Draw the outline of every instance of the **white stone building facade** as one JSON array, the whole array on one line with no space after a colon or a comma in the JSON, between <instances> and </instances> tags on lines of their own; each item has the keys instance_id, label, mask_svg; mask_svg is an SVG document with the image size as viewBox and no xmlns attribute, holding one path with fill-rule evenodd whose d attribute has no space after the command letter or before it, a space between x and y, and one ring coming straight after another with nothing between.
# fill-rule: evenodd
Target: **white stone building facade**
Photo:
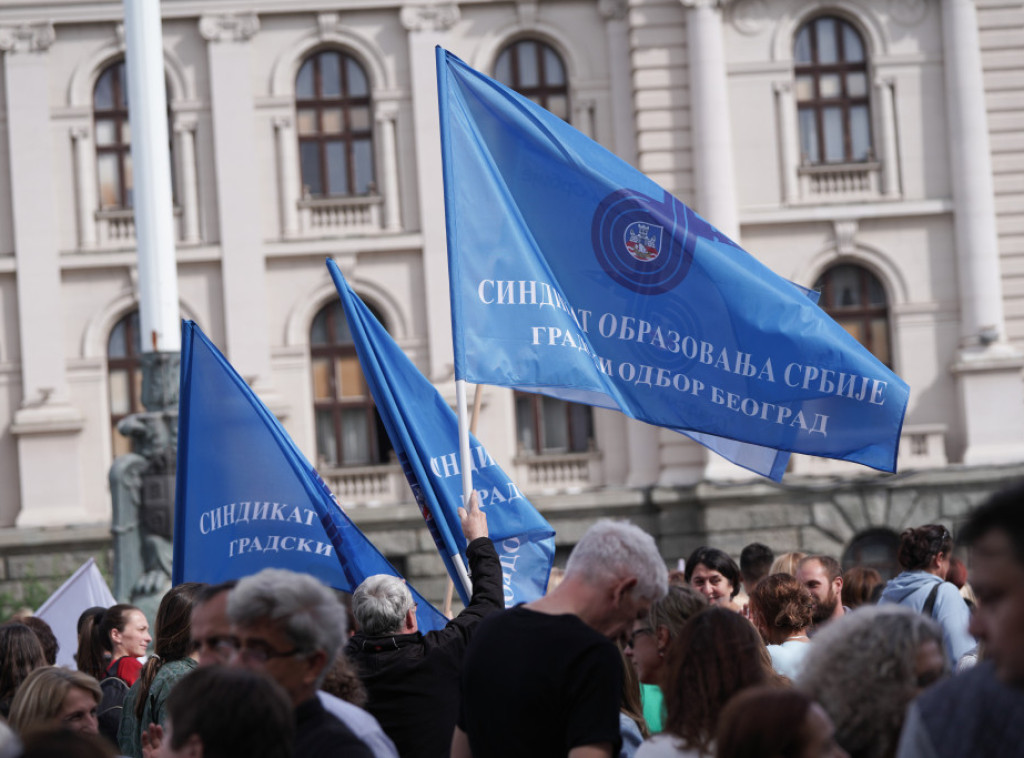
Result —
<instances>
[{"instance_id":1,"label":"white stone building facade","mask_svg":"<svg viewBox=\"0 0 1024 758\"><path fill-rule=\"evenodd\" d=\"M780 274L810 288L823 281L841 319L910 384L912 394L902 438L899 478L822 459L795 458L781 488L752 480L684 438L610 413L532 404L505 389L485 387L478 436L559 529L559 543L570 546L586 521L604 512L633 517L658 534L667 559L709 535L731 551L760 530L785 548L848 550L856 534L938 517L949 522L1024 465L1024 6L1005 0L476 0L464 2L164 0L161 4L174 188L180 314L197 322L268 404L358 521L378 532L388 554L414 553L412 497L376 430L331 319L336 295L323 262L330 255L411 358L447 397L454 394L433 49L439 43L482 71L539 86L537 98L664 186ZM123 93L124 45L121 2L0 0L0 529L12 543L26 530L110 522L108 471L119 442L112 422L137 406L130 317L139 303Z\"/></svg>"}]
</instances>

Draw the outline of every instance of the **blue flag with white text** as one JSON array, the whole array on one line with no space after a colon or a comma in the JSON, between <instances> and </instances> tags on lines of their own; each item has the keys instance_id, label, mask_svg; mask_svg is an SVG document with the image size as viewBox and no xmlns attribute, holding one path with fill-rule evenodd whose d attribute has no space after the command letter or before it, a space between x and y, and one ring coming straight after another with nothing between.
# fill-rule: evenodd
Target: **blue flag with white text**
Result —
<instances>
[{"instance_id":1,"label":"blue flag with white text","mask_svg":"<svg viewBox=\"0 0 1024 758\"><path fill-rule=\"evenodd\" d=\"M495 384L621 411L636 419L684 433L747 468L780 481L790 452L843 459L894 472L900 434L909 396L909 387L810 300L807 291L781 278L640 172L544 109L437 48L437 65L456 377L470 382Z\"/></svg>"},{"instance_id":2,"label":"blue flag with white text","mask_svg":"<svg viewBox=\"0 0 1024 758\"><path fill-rule=\"evenodd\" d=\"M466 544L457 510L462 503L462 481L457 416L426 377L425 378L350 287L333 261L326 262L339 292L359 358L378 411L433 538L464 603L469 601L452 559L457 555L466 567ZM470 441L473 486L487 518L488 531L502 564L505 606L532 601L545 593L554 554L554 531L472 434Z\"/></svg>"},{"instance_id":3,"label":"blue flag with white text","mask_svg":"<svg viewBox=\"0 0 1024 758\"><path fill-rule=\"evenodd\" d=\"M182 342L173 569L173 584L188 581L217 583L250 575L268 567L283 568L309 574L337 589L351 593L368 575L385 574L400 576L341 509L335 497L277 420L202 331L189 320L182 327ZM410 586L416 603L418 624L423 631L442 628L448 620Z\"/></svg>"}]
</instances>

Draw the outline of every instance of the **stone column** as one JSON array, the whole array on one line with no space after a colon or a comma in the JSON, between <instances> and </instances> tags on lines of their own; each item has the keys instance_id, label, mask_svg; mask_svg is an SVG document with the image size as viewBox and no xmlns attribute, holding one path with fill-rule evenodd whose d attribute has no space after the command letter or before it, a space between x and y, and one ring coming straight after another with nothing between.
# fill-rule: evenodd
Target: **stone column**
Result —
<instances>
[{"instance_id":1,"label":"stone column","mask_svg":"<svg viewBox=\"0 0 1024 758\"><path fill-rule=\"evenodd\" d=\"M204 14L199 23L200 33L207 42L211 96L217 208L219 220L226 345L221 346L237 370L274 411L273 401L280 410L281 399L272 390L269 337L265 303L268 297L263 250L262 227L258 221L260 208L253 208L253 189L267 180L253 156L258 155L255 133L256 116L253 93L249 85L253 62L252 39L259 29L259 20L255 13Z\"/></svg>"},{"instance_id":2,"label":"stone column","mask_svg":"<svg viewBox=\"0 0 1024 758\"><path fill-rule=\"evenodd\" d=\"M196 244L201 241L198 187L195 148L195 143L198 121L194 114L180 115L175 121L174 128L177 138L177 149L179 162L178 175L181 209L181 242L188 244Z\"/></svg>"},{"instance_id":3,"label":"stone column","mask_svg":"<svg viewBox=\"0 0 1024 758\"><path fill-rule=\"evenodd\" d=\"M397 145L396 124L398 113L398 104L394 101L381 101L377 105L375 117L379 127L379 136L381 143L385 220L385 230L392 232L401 231L401 216L399 182L397 162Z\"/></svg>"},{"instance_id":4,"label":"stone column","mask_svg":"<svg viewBox=\"0 0 1024 758\"><path fill-rule=\"evenodd\" d=\"M973 0L941 0L949 146L961 313L961 344L953 370L958 385L962 425L965 437L964 464L982 464L1018 461L1024 458L1024 403L1022 399L1021 369L1024 356L1006 341L991 159L977 17Z\"/></svg>"},{"instance_id":5,"label":"stone column","mask_svg":"<svg viewBox=\"0 0 1024 758\"><path fill-rule=\"evenodd\" d=\"M779 135L780 170L783 178L783 204L791 204L799 199L798 169L800 162L798 126L796 120L796 107L793 95L793 81L783 81L772 84L775 95Z\"/></svg>"},{"instance_id":6,"label":"stone column","mask_svg":"<svg viewBox=\"0 0 1024 758\"><path fill-rule=\"evenodd\" d=\"M78 228L78 245L80 249L87 250L96 247L97 237L95 214L96 206L96 179L93 147L90 138L90 128L86 126L78 126L70 128L75 174L74 179Z\"/></svg>"},{"instance_id":7,"label":"stone column","mask_svg":"<svg viewBox=\"0 0 1024 758\"><path fill-rule=\"evenodd\" d=\"M879 146L879 158L882 168L882 177L881 194L888 198L897 198L900 193L900 168L896 135L894 91L895 81L893 77L880 77L875 81L876 99L879 108L878 121L881 140Z\"/></svg>"},{"instance_id":8,"label":"stone column","mask_svg":"<svg viewBox=\"0 0 1024 758\"><path fill-rule=\"evenodd\" d=\"M628 5L627 0L599 0L598 9L605 21L608 63L611 88L610 96L613 134L613 151L630 165L636 165L636 143L634 122L635 112L630 74L632 70L629 46Z\"/></svg>"},{"instance_id":9,"label":"stone column","mask_svg":"<svg viewBox=\"0 0 1024 758\"><path fill-rule=\"evenodd\" d=\"M419 220L423 238L423 268L425 280L427 328L429 349L429 379L438 380L452 376L453 365L444 205L435 59L435 46L445 42L445 32L457 22L460 16L459 8L455 3L439 2L435 4L408 4L401 9L401 20L408 33L408 43L415 142Z\"/></svg>"},{"instance_id":10,"label":"stone column","mask_svg":"<svg viewBox=\"0 0 1024 758\"><path fill-rule=\"evenodd\" d=\"M281 228L283 238L293 238L300 234L297 205L300 195L300 180L296 139L293 126L293 118L289 115L281 115L272 119L275 133Z\"/></svg>"},{"instance_id":11,"label":"stone column","mask_svg":"<svg viewBox=\"0 0 1024 758\"><path fill-rule=\"evenodd\" d=\"M10 428L17 445L21 509L16 520L18 526L45 526L85 521L79 452L83 416L70 404L61 315L61 279L58 235L52 212L56 204L50 113L49 49L55 38L54 26L47 22L0 27L0 43L5 81L8 147L16 273L17 313L21 376L21 401Z\"/></svg>"}]
</instances>

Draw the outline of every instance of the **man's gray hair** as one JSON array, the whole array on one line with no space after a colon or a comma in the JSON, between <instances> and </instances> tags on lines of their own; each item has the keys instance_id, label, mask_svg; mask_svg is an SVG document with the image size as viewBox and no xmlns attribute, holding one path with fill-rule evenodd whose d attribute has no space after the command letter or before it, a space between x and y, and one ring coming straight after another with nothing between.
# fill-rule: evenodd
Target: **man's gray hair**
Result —
<instances>
[{"instance_id":1,"label":"man's gray hair","mask_svg":"<svg viewBox=\"0 0 1024 758\"><path fill-rule=\"evenodd\" d=\"M589 528L571 552L566 565L566 579L578 574L591 584L614 581L631 576L637 577L637 584L633 591L635 596L651 601L657 600L667 594L668 578L666 566L651 535L629 522L603 519Z\"/></svg>"},{"instance_id":2,"label":"man's gray hair","mask_svg":"<svg viewBox=\"0 0 1024 758\"><path fill-rule=\"evenodd\" d=\"M413 608L414 602L410 591L403 580L391 575L379 574L368 577L356 589L352 598L352 611L364 634L368 636L379 636L399 633L409 609Z\"/></svg>"},{"instance_id":3,"label":"man's gray hair","mask_svg":"<svg viewBox=\"0 0 1024 758\"><path fill-rule=\"evenodd\" d=\"M815 635L796 683L797 687L821 704L834 722L837 742L850 754L878 758L894 754L907 707L919 691L916 669L916 657L921 643L933 641L944 651L941 627L920 613L899 605L888 604L880 606L864 606L831 622Z\"/></svg>"},{"instance_id":4,"label":"man's gray hair","mask_svg":"<svg viewBox=\"0 0 1024 758\"><path fill-rule=\"evenodd\" d=\"M347 615L345 609L332 590L310 575L279 569L267 568L254 575L241 579L228 596L227 611L230 620L234 625L249 626L266 619L274 622L300 652L323 651L327 656L327 663L321 673L321 678L327 673L347 635Z\"/></svg>"}]
</instances>

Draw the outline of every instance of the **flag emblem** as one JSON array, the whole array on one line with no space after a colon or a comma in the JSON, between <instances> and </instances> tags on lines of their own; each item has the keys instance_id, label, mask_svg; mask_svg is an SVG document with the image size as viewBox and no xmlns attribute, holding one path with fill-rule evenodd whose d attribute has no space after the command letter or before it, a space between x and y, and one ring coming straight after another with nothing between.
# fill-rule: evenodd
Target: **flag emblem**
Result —
<instances>
[{"instance_id":1,"label":"flag emblem","mask_svg":"<svg viewBox=\"0 0 1024 758\"><path fill-rule=\"evenodd\" d=\"M658 257L661 251L661 244L663 228L659 226L655 226L643 221L631 222L627 227L624 234L625 238L625 246L630 255L637 260L643 262L651 261Z\"/></svg>"}]
</instances>

